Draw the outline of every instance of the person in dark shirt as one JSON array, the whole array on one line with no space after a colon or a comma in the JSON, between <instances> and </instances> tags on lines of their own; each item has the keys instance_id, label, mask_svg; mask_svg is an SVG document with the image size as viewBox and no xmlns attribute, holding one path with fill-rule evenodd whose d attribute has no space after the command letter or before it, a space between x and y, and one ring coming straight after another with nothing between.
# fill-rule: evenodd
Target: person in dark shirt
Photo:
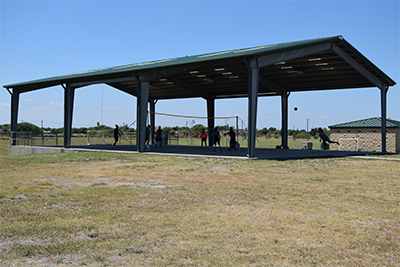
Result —
<instances>
[{"instance_id":1,"label":"person in dark shirt","mask_svg":"<svg viewBox=\"0 0 400 267\"><path fill-rule=\"evenodd\" d=\"M235 132L234 132L232 127L230 127L230 131L225 135L229 135L230 137L230 148L229 146L228 150L234 149L237 150L237 148L236 144L237 144L236 140L236 136Z\"/></svg>"},{"instance_id":2,"label":"person in dark shirt","mask_svg":"<svg viewBox=\"0 0 400 267\"><path fill-rule=\"evenodd\" d=\"M146 144L148 145L150 141L150 134L151 134L150 132L151 128L149 127L151 127L149 124L147 128L146 126L146 137L145 144Z\"/></svg>"},{"instance_id":3,"label":"person in dark shirt","mask_svg":"<svg viewBox=\"0 0 400 267\"><path fill-rule=\"evenodd\" d=\"M120 134L119 131L119 126L117 125L115 125L114 134L114 139L115 141L113 145L115 146L119 139Z\"/></svg>"},{"instance_id":4,"label":"person in dark shirt","mask_svg":"<svg viewBox=\"0 0 400 267\"><path fill-rule=\"evenodd\" d=\"M161 126L159 126L157 131L156 134L156 145L157 147L159 143L161 147L162 145L162 133Z\"/></svg>"},{"instance_id":5,"label":"person in dark shirt","mask_svg":"<svg viewBox=\"0 0 400 267\"><path fill-rule=\"evenodd\" d=\"M318 131L320 139L320 143L322 139L322 143L323 141L322 145L324 149L323 153L325 153L327 148L327 142L330 143L335 143L339 145L341 144L339 142L331 141L328 136L324 133L322 128L319 128Z\"/></svg>"},{"instance_id":6,"label":"person in dark shirt","mask_svg":"<svg viewBox=\"0 0 400 267\"><path fill-rule=\"evenodd\" d=\"M220 133L218 129L218 127L215 127L214 131L213 132L214 148L214 152L216 151L217 143L218 143L220 150L221 152L222 150L220 142Z\"/></svg>"}]
</instances>

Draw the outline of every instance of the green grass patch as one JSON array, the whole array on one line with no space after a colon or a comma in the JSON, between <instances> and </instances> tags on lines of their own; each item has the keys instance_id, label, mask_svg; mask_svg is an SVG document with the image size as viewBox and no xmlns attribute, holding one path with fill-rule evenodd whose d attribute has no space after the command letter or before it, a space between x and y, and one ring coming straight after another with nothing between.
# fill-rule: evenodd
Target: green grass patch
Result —
<instances>
[{"instance_id":1,"label":"green grass patch","mask_svg":"<svg viewBox=\"0 0 400 267\"><path fill-rule=\"evenodd\" d=\"M90 153L55 154L0 156L1 173L0 178L0 265L11 266L35 265L142 266L397 266L400 260L400 183L398 178L400 163L396 161L337 158L278 161L263 161L134 154Z\"/></svg>"}]
</instances>

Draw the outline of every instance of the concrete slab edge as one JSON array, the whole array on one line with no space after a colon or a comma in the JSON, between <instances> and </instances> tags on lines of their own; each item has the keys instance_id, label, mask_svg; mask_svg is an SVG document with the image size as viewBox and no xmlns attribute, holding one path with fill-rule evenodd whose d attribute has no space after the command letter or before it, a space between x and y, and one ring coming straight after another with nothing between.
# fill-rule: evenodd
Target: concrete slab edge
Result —
<instances>
[{"instance_id":1,"label":"concrete slab edge","mask_svg":"<svg viewBox=\"0 0 400 267\"><path fill-rule=\"evenodd\" d=\"M400 161L400 158L387 158L379 157L363 156L348 156L351 158L367 159L382 160L396 161Z\"/></svg>"}]
</instances>

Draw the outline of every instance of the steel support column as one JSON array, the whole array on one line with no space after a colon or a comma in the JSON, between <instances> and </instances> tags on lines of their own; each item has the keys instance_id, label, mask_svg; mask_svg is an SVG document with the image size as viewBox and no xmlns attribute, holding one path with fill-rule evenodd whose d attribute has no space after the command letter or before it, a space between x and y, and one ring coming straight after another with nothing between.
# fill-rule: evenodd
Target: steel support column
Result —
<instances>
[{"instance_id":1,"label":"steel support column","mask_svg":"<svg viewBox=\"0 0 400 267\"><path fill-rule=\"evenodd\" d=\"M73 109L74 101L74 96L75 88L70 87L70 84L66 84L66 87L62 86L64 87L64 147L68 149L71 145L72 127Z\"/></svg>"},{"instance_id":2,"label":"steel support column","mask_svg":"<svg viewBox=\"0 0 400 267\"><path fill-rule=\"evenodd\" d=\"M11 131L13 132L17 131L18 118L19 102L19 97L20 93L15 90L13 90L13 92L11 96ZM16 145L16 139L15 141L16 136L11 136L12 143L10 144L12 145ZM16 134L14 133L13 133L14 135Z\"/></svg>"},{"instance_id":3,"label":"steel support column","mask_svg":"<svg viewBox=\"0 0 400 267\"><path fill-rule=\"evenodd\" d=\"M149 87L150 83L145 79L141 75L138 80L137 91L137 147L137 151L140 152L144 152L145 150L146 130L146 124L148 112L147 107L148 107L149 91Z\"/></svg>"},{"instance_id":4,"label":"steel support column","mask_svg":"<svg viewBox=\"0 0 400 267\"><path fill-rule=\"evenodd\" d=\"M150 136L149 135L150 140L150 144L153 145L154 145L155 127L155 107L156 101L154 99L150 99L149 103L150 103Z\"/></svg>"},{"instance_id":5,"label":"steel support column","mask_svg":"<svg viewBox=\"0 0 400 267\"><path fill-rule=\"evenodd\" d=\"M215 126L215 118L214 120L215 114L215 98L211 97L207 98L207 118L208 136L209 141L208 143L211 148L213 145L213 138L212 134Z\"/></svg>"},{"instance_id":6,"label":"steel support column","mask_svg":"<svg viewBox=\"0 0 400 267\"><path fill-rule=\"evenodd\" d=\"M257 111L258 96L259 78L259 72L258 63L256 59L251 59L249 66L249 94L248 92L249 97L248 106L249 111L248 114L248 157L255 157L255 151L256 133Z\"/></svg>"},{"instance_id":7,"label":"steel support column","mask_svg":"<svg viewBox=\"0 0 400 267\"><path fill-rule=\"evenodd\" d=\"M282 119L282 137L281 135L282 140L282 144L283 149L288 149L288 98L290 94L291 93L287 93L287 90L284 89L281 95L281 99Z\"/></svg>"},{"instance_id":8,"label":"steel support column","mask_svg":"<svg viewBox=\"0 0 400 267\"><path fill-rule=\"evenodd\" d=\"M381 92L381 141L382 153L386 153L386 126L387 106L387 95L388 87L384 85L380 88Z\"/></svg>"}]
</instances>

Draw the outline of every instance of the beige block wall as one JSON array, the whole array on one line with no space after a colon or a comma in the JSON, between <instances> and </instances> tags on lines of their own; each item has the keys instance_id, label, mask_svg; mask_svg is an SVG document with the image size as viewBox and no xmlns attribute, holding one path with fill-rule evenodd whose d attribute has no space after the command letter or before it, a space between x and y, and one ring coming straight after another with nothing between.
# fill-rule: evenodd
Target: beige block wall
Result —
<instances>
[{"instance_id":1,"label":"beige block wall","mask_svg":"<svg viewBox=\"0 0 400 267\"><path fill-rule=\"evenodd\" d=\"M330 138L333 141L339 141L340 138L358 138L359 142L359 151L374 152L381 152L381 132L380 128L365 128L359 129L347 128L341 128L339 129L331 129L331 133ZM388 128L386 136L386 148L387 152L392 153L396 153L400 152L400 129L394 129ZM331 150L338 150L339 146L335 144L331 144Z\"/></svg>"}]
</instances>

